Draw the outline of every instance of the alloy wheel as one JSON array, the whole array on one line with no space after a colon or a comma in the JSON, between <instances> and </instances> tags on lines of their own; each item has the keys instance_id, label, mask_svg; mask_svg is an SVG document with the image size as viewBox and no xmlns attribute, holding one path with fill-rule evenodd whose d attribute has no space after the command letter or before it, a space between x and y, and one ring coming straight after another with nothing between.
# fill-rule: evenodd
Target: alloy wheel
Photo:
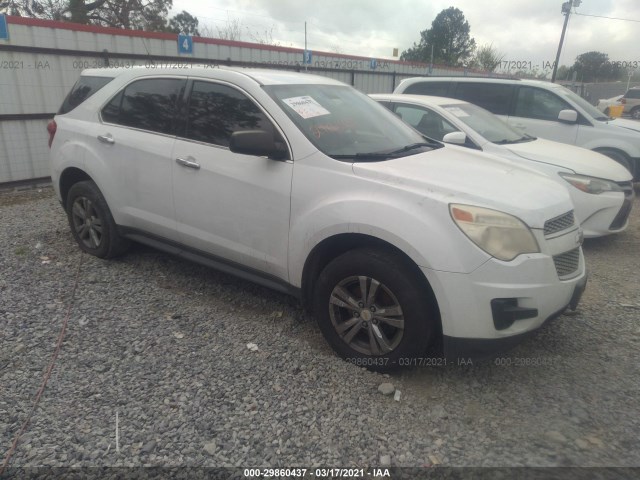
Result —
<instances>
[{"instance_id":1,"label":"alloy wheel","mask_svg":"<svg viewBox=\"0 0 640 480\"><path fill-rule=\"evenodd\" d=\"M101 244L103 227L101 219L92 201L88 197L80 196L74 200L72 208L72 216L73 226L79 238L87 248L94 249L98 248Z\"/></svg>"},{"instance_id":2,"label":"alloy wheel","mask_svg":"<svg viewBox=\"0 0 640 480\"><path fill-rule=\"evenodd\" d=\"M393 351L402 340L404 331L405 321L401 306L397 298L386 286L375 279L367 276L351 276L338 283L332 290L329 301L330 316L332 324L341 339L357 352L367 355L378 356L387 354Z\"/></svg>"}]
</instances>

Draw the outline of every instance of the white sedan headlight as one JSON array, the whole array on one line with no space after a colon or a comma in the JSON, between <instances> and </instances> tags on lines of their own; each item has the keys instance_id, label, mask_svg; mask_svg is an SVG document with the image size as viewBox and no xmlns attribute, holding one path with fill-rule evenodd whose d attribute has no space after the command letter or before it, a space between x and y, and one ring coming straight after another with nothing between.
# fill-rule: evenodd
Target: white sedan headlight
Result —
<instances>
[{"instance_id":1,"label":"white sedan headlight","mask_svg":"<svg viewBox=\"0 0 640 480\"><path fill-rule=\"evenodd\" d=\"M505 261L511 261L519 255L526 253L540 253L538 244L529 227L516 217L499 211L474 206L457 204L450 204L450 212L454 221L464 234L480 248L497 259Z\"/></svg>"},{"instance_id":2,"label":"white sedan headlight","mask_svg":"<svg viewBox=\"0 0 640 480\"><path fill-rule=\"evenodd\" d=\"M607 180L582 175L562 173L558 174L566 181L583 192L593 194L599 194L605 192L623 192L622 188L614 182Z\"/></svg>"}]
</instances>

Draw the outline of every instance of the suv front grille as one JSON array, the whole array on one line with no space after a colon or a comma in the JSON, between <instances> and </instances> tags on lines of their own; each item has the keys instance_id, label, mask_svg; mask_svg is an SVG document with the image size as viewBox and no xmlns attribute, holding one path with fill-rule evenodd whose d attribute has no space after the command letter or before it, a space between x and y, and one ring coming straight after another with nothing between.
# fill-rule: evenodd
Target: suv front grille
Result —
<instances>
[{"instance_id":1,"label":"suv front grille","mask_svg":"<svg viewBox=\"0 0 640 480\"><path fill-rule=\"evenodd\" d=\"M579 247L564 253L553 256L553 259L557 273L559 278L567 277L573 274L577 271L579 267L580 253L580 249Z\"/></svg>"},{"instance_id":2,"label":"suv front grille","mask_svg":"<svg viewBox=\"0 0 640 480\"><path fill-rule=\"evenodd\" d=\"M574 212L573 210L545 222L544 227L544 235L548 236L563 230L567 229L575 224Z\"/></svg>"}]
</instances>

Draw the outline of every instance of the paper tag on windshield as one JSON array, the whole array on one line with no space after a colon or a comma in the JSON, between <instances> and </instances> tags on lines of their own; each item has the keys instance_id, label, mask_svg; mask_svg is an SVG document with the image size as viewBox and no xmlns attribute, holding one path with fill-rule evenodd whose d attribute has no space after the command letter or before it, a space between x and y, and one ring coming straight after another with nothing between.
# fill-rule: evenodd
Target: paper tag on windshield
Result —
<instances>
[{"instance_id":1,"label":"paper tag on windshield","mask_svg":"<svg viewBox=\"0 0 640 480\"><path fill-rule=\"evenodd\" d=\"M471 116L463 110L458 107L447 107L446 110L457 117L466 117Z\"/></svg>"},{"instance_id":2,"label":"paper tag on windshield","mask_svg":"<svg viewBox=\"0 0 640 480\"><path fill-rule=\"evenodd\" d=\"M294 97L282 100L303 118L306 119L330 114L330 112L323 107L315 100L309 96L302 96L298 97Z\"/></svg>"}]
</instances>

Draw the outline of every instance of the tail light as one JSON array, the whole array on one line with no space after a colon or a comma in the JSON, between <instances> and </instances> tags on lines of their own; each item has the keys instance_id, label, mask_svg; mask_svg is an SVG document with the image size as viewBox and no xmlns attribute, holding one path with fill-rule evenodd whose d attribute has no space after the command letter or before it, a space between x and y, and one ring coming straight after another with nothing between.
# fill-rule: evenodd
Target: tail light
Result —
<instances>
[{"instance_id":1,"label":"tail light","mask_svg":"<svg viewBox=\"0 0 640 480\"><path fill-rule=\"evenodd\" d=\"M56 124L55 120L51 120L48 124L47 126L47 130L49 134L48 146L51 147L57 128L57 124Z\"/></svg>"}]
</instances>

